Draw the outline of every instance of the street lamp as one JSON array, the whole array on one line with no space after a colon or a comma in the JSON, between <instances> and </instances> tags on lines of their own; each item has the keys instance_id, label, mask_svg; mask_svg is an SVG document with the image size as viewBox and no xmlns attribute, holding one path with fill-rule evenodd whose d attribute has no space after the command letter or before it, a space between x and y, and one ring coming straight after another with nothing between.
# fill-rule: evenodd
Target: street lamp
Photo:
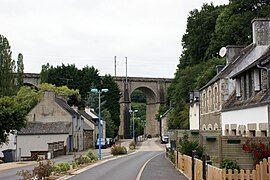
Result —
<instances>
[{"instance_id":1,"label":"street lamp","mask_svg":"<svg viewBox=\"0 0 270 180\"><path fill-rule=\"evenodd\" d=\"M162 143L162 121L163 115L160 115L160 125L159 123L160 127L160 139Z\"/></svg>"},{"instance_id":2,"label":"street lamp","mask_svg":"<svg viewBox=\"0 0 270 180\"><path fill-rule=\"evenodd\" d=\"M98 156L100 161L102 157L101 150L101 138L102 134L101 129L101 110L100 106L101 102L100 104L100 98L101 100L100 96L102 92L108 92L108 89L100 89L102 90L95 89L91 89L92 94L93 93L97 93L99 96L99 115L98 130L99 134L98 143L99 141L98 145L99 143Z\"/></svg>"},{"instance_id":3,"label":"street lamp","mask_svg":"<svg viewBox=\"0 0 270 180\"><path fill-rule=\"evenodd\" d=\"M133 124L132 122L133 126L132 127L133 131L133 135L134 143L136 142L135 139L135 131L134 118L134 114L138 112L138 110L131 110L130 108L129 113L132 113L132 120Z\"/></svg>"}]
</instances>

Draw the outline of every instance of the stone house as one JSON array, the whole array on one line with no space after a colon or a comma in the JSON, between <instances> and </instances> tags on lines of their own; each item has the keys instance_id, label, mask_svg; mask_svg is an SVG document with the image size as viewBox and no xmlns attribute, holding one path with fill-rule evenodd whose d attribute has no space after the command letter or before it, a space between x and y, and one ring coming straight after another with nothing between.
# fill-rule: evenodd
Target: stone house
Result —
<instances>
[{"instance_id":1,"label":"stone house","mask_svg":"<svg viewBox=\"0 0 270 180\"><path fill-rule=\"evenodd\" d=\"M86 149L94 147L95 145L97 134L98 129L97 129L98 117L93 114L94 113L88 113L92 111L91 110L90 108L85 108L85 110L83 111L79 111L79 112L84 120L83 123L84 123L83 127L84 131L84 149Z\"/></svg>"},{"instance_id":2,"label":"stone house","mask_svg":"<svg viewBox=\"0 0 270 180\"><path fill-rule=\"evenodd\" d=\"M56 97L54 92L50 91L46 91L42 99L29 113L27 117L27 126L17 133L17 146L16 150L18 159L22 157L29 157L33 156L34 151L36 155L40 152L44 153L49 151L60 150L59 147L63 148L63 153L68 152L75 151L79 151L83 150L83 122L81 116L77 111L70 107L64 99Z\"/></svg>"},{"instance_id":3,"label":"stone house","mask_svg":"<svg viewBox=\"0 0 270 180\"><path fill-rule=\"evenodd\" d=\"M232 71L235 65L235 57L244 55L240 53L242 53L243 46L230 45L226 47L227 52L226 53L226 66L221 68L217 68L217 75L209 81L206 85L199 89L199 110L200 118L199 116L200 126L200 130L221 130L221 114L222 106L230 96L234 90L234 80L229 78L228 74Z\"/></svg>"},{"instance_id":4,"label":"stone house","mask_svg":"<svg viewBox=\"0 0 270 180\"><path fill-rule=\"evenodd\" d=\"M233 93L225 104L222 110L222 130L223 135L231 135L254 136L267 136L269 127L268 128L270 114L269 113L270 94L269 83L269 71L270 65L269 61L270 53L270 19L255 19L252 21L253 37L253 43L246 47L246 51L243 56L241 56L236 59L237 63L234 69L229 73L229 77L235 80L235 88Z\"/></svg>"}]
</instances>

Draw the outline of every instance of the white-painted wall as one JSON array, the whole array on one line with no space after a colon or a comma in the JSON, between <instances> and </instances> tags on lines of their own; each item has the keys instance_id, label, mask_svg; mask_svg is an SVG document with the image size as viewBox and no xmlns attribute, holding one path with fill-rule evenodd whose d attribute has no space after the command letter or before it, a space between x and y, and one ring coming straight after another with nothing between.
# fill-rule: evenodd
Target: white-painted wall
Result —
<instances>
[{"instance_id":1,"label":"white-painted wall","mask_svg":"<svg viewBox=\"0 0 270 180\"><path fill-rule=\"evenodd\" d=\"M189 116L190 130L199 130L199 103L195 103L191 105L190 106Z\"/></svg>"},{"instance_id":2,"label":"white-painted wall","mask_svg":"<svg viewBox=\"0 0 270 180\"><path fill-rule=\"evenodd\" d=\"M222 131L223 135L225 134L224 132L225 128L225 124L229 124L246 125L252 123L256 123L257 125L257 129L259 129L259 123L268 123L268 107L267 105L265 106L257 107L244 109L224 112L221 113L221 117Z\"/></svg>"},{"instance_id":3,"label":"white-painted wall","mask_svg":"<svg viewBox=\"0 0 270 180\"><path fill-rule=\"evenodd\" d=\"M15 150L16 148L15 139L15 135L11 134L9 134L8 138L8 142L3 144L3 145L0 146L0 157L3 157L3 155L2 151L4 150L11 149Z\"/></svg>"},{"instance_id":4,"label":"white-painted wall","mask_svg":"<svg viewBox=\"0 0 270 180\"><path fill-rule=\"evenodd\" d=\"M31 156L31 152L29 151L48 151L48 143L51 143L60 141L64 141L64 146L68 145L67 144L69 134L53 134L51 135L18 135L17 138L17 157L19 157L19 148L21 148L21 156Z\"/></svg>"}]
</instances>

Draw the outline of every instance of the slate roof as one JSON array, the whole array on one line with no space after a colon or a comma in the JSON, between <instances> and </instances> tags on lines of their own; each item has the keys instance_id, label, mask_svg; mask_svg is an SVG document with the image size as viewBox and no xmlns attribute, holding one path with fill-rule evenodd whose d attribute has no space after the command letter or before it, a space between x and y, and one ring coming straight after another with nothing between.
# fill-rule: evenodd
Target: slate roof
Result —
<instances>
[{"instance_id":1,"label":"slate roof","mask_svg":"<svg viewBox=\"0 0 270 180\"><path fill-rule=\"evenodd\" d=\"M259 58L254 60L253 62L248 65L243 69L237 73L232 76L232 78L233 78L245 71L260 64L261 62L267 60L265 61L269 61L270 59L270 45L266 50Z\"/></svg>"},{"instance_id":2,"label":"slate roof","mask_svg":"<svg viewBox=\"0 0 270 180\"><path fill-rule=\"evenodd\" d=\"M83 130L87 130L90 131L88 130L92 131L95 130L89 126L84 120L82 126L83 124Z\"/></svg>"},{"instance_id":3,"label":"slate roof","mask_svg":"<svg viewBox=\"0 0 270 180\"><path fill-rule=\"evenodd\" d=\"M26 127L21 129L22 130L18 131L18 134L21 135L41 134L69 134L69 133L71 129L71 123L69 122L49 122L45 123L39 122L28 122Z\"/></svg>"},{"instance_id":4,"label":"slate roof","mask_svg":"<svg viewBox=\"0 0 270 180\"><path fill-rule=\"evenodd\" d=\"M261 91L256 94L256 95L249 98L245 100L240 101L236 96L236 95L235 91L223 105L222 111L224 112L234 110L244 109L249 108L261 106L266 105L270 103L270 89L269 89L265 91Z\"/></svg>"},{"instance_id":5,"label":"slate roof","mask_svg":"<svg viewBox=\"0 0 270 180\"><path fill-rule=\"evenodd\" d=\"M64 109L70 114L73 116L78 116L76 117L80 116L79 113L78 113L71 107L62 99L58 98L55 98L56 103L62 107Z\"/></svg>"},{"instance_id":6,"label":"slate roof","mask_svg":"<svg viewBox=\"0 0 270 180\"><path fill-rule=\"evenodd\" d=\"M89 114L84 111L79 111L80 114L88 120L94 124L96 123L96 119L91 117ZM97 119L98 121L98 118Z\"/></svg>"},{"instance_id":7,"label":"slate roof","mask_svg":"<svg viewBox=\"0 0 270 180\"><path fill-rule=\"evenodd\" d=\"M213 84L220 79L223 78L227 77L234 69L234 68L242 62L243 58L255 48L255 46L254 44L250 44L250 45L246 47L242 50L240 51L240 55L234 57L235 59L234 61L228 64L213 78L209 81L206 85L199 89L199 91L201 91L209 86Z\"/></svg>"},{"instance_id":8,"label":"slate roof","mask_svg":"<svg viewBox=\"0 0 270 180\"><path fill-rule=\"evenodd\" d=\"M89 114L85 111L79 111L79 113L90 121L95 124L98 124L99 119L98 116L94 111L90 110L90 114ZM102 116L101 119L102 121Z\"/></svg>"},{"instance_id":9,"label":"slate roof","mask_svg":"<svg viewBox=\"0 0 270 180\"><path fill-rule=\"evenodd\" d=\"M234 67L234 68L229 75L230 78L234 78L243 72L250 68L251 65L257 62L263 57L268 54L269 50L269 46L257 46L253 45L254 47L252 50L246 53L245 54L243 57L237 58L238 64L238 65Z\"/></svg>"}]
</instances>

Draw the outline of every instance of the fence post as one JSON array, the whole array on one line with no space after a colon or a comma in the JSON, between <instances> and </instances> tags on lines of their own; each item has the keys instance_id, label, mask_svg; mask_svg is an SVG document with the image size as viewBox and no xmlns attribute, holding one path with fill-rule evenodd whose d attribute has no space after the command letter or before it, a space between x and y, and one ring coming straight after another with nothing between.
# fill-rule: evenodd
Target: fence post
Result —
<instances>
[{"instance_id":1,"label":"fence post","mask_svg":"<svg viewBox=\"0 0 270 180\"><path fill-rule=\"evenodd\" d=\"M176 166L179 170L179 165L178 167L179 163L179 160L178 155L179 157L178 152L176 149L177 154L176 159L177 159L176 164L177 162Z\"/></svg>"},{"instance_id":2,"label":"fence post","mask_svg":"<svg viewBox=\"0 0 270 180\"><path fill-rule=\"evenodd\" d=\"M204 154L203 154L202 158L203 170L203 180L206 180L206 161L207 157L206 156L208 155Z\"/></svg>"},{"instance_id":3,"label":"fence post","mask_svg":"<svg viewBox=\"0 0 270 180\"><path fill-rule=\"evenodd\" d=\"M196 150L193 150L192 153L192 180L196 179L194 178L195 174L195 160L194 159L196 154Z\"/></svg>"}]
</instances>

